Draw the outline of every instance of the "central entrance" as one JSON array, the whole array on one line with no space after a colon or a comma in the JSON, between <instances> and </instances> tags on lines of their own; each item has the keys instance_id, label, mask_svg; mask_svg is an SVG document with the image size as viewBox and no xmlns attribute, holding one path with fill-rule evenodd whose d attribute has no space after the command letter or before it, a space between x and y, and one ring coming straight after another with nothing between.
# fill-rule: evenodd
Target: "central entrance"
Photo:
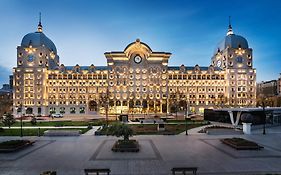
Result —
<instances>
[{"instance_id":1,"label":"central entrance","mask_svg":"<svg viewBox=\"0 0 281 175\"><path fill-rule=\"evenodd\" d=\"M93 100L89 102L89 111L97 111L98 107L97 102Z\"/></svg>"}]
</instances>

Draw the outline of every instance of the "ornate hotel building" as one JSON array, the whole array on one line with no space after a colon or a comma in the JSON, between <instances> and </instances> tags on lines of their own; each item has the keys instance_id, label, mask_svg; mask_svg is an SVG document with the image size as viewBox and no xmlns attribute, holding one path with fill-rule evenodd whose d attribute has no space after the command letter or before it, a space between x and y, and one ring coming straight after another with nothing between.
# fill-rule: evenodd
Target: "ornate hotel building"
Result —
<instances>
[{"instance_id":1,"label":"ornate hotel building","mask_svg":"<svg viewBox=\"0 0 281 175\"><path fill-rule=\"evenodd\" d=\"M14 111L30 114L47 116L51 113L80 114L87 114L104 113L107 106L110 114L128 113L157 114L187 110L193 113L202 113L205 108L211 109L224 107L255 106L256 102L256 71L253 67L252 49L248 47L248 42L244 37L234 34L231 25L229 25L227 34L216 48L211 60L210 66L204 67L196 65L191 67L183 65L173 66L168 65L171 53L167 52L155 52L149 46L138 39L127 46L124 51L108 52L104 54L107 60L107 66L81 66L77 64L73 66L66 66L60 63L59 58L55 44L44 34L41 21L36 32L25 35L22 40L21 45L17 47L17 65L13 70L13 103Z\"/></svg>"}]
</instances>

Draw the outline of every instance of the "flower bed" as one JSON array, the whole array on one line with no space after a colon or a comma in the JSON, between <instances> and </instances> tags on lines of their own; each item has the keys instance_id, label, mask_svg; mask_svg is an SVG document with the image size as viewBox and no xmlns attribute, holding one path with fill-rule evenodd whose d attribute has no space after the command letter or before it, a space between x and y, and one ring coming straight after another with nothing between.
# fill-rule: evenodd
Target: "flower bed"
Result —
<instances>
[{"instance_id":1,"label":"flower bed","mask_svg":"<svg viewBox=\"0 0 281 175\"><path fill-rule=\"evenodd\" d=\"M8 141L2 142L0 144L0 152L4 153L7 152L12 152L22 149L31 145L35 142L34 141L26 140L12 140Z\"/></svg>"},{"instance_id":2,"label":"flower bed","mask_svg":"<svg viewBox=\"0 0 281 175\"><path fill-rule=\"evenodd\" d=\"M223 143L229 146L238 150L259 150L264 147L258 145L257 143L250 141L247 140L242 138L224 138L226 139L221 139L222 143Z\"/></svg>"},{"instance_id":3,"label":"flower bed","mask_svg":"<svg viewBox=\"0 0 281 175\"><path fill-rule=\"evenodd\" d=\"M137 141L135 140L119 140L113 145L112 150L112 151L117 152L139 152L139 145Z\"/></svg>"}]
</instances>

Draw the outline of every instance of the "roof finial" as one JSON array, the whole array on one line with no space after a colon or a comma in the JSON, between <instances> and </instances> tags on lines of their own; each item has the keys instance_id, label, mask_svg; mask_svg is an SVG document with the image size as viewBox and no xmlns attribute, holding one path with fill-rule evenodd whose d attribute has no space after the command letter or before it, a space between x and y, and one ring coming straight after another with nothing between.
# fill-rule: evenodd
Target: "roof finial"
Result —
<instances>
[{"instance_id":1,"label":"roof finial","mask_svg":"<svg viewBox=\"0 0 281 175\"><path fill-rule=\"evenodd\" d=\"M41 32L43 31L43 28L41 22L41 12L39 12L39 19L38 30L36 31Z\"/></svg>"},{"instance_id":2,"label":"roof finial","mask_svg":"<svg viewBox=\"0 0 281 175\"><path fill-rule=\"evenodd\" d=\"M229 16L229 23L227 35L229 35L233 34L233 32L231 24L231 16Z\"/></svg>"}]
</instances>

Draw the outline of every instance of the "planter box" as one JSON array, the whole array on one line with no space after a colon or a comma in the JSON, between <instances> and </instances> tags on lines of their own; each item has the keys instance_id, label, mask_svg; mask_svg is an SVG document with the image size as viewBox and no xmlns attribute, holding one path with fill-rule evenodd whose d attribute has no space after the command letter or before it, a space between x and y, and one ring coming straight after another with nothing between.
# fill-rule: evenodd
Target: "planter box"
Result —
<instances>
[{"instance_id":1,"label":"planter box","mask_svg":"<svg viewBox=\"0 0 281 175\"><path fill-rule=\"evenodd\" d=\"M80 136L81 134L81 130L48 130L44 132L44 136Z\"/></svg>"},{"instance_id":2,"label":"planter box","mask_svg":"<svg viewBox=\"0 0 281 175\"><path fill-rule=\"evenodd\" d=\"M123 140L119 140L117 141L116 141L112 148L112 151L115 152L139 152L139 145L137 141L135 140L129 140L131 141L127 144L123 143L122 144Z\"/></svg>"},{"instance_id":3,"label":"planter box","mask_svg":"<svg viewBox=\"0 0 281 175\"><path fill-rule=\"evenodd\" d=\"M17 146L13 148L0 148L0 153L5 153L14 152L25 148L29 146L34 145L32 144L36 142L34 141L29 141L21 145Z\"/></svg>"},{"instance_id":4,"label":"planter box","mask_svg":"<svg viewBox=\"0 0 281 175\"><path fill-rule=\"evenodd\" d=\"M260 146L254 142L249 141L241 138L239 138L239 141L237 138L233 138L231 139L224 139L220 140L223 141L221 142L229 146L238 150L259 150L264 147Z\"/></svg>"}]
</instances>

